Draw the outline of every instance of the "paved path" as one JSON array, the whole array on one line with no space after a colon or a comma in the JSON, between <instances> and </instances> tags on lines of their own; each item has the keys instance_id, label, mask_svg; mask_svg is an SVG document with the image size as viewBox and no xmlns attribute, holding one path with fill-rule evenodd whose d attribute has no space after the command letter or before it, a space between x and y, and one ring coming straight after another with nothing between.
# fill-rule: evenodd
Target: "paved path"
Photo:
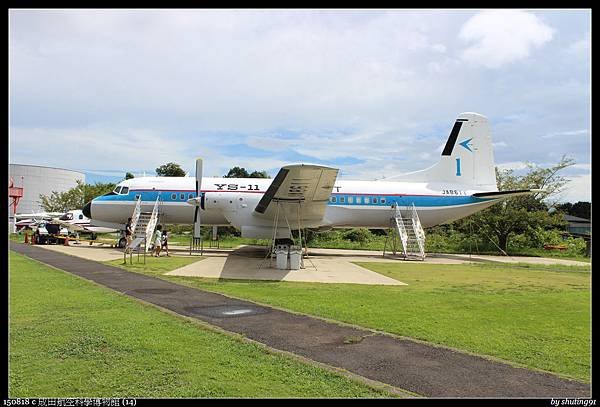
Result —
<instances>
[{"instance_id":1,"label":"paved path","mask_svg":"<svg viewBox=\"0 0 600 407\"><path fill-rule=\"evenodd\" d=\"M303 315L295 314L180 285L156 278L127 271L88 260L10 241L10 248L27 256L123 293L189 317L195 318L262 343L270 347L294 353L319 362L342 368L353 373L422 395L433 397L536 397L541 398L590 397L590 385L560 378L554 375L524 369L447 349L376 333L369 330L344 326Z\"/></svg>"},{"instance_id":2,"label":"paved path","mask_svg":"<svg viewBox=\"0 0 600 407\"><path fill-rule=\"evenodd\" d=\"M70 242L69 246L59 245L39 245L40 248L55 251L61 253L98 261L107 261L119 259L123 259L123 249L111 248L110 246L97 244L92 245L86 244L77 244Z\"/></svg>"},{"instance_id":3,"label":"paved path","mask_svg":"<svg viewBox=\"0 0 600 407\"><path fill-rule=\"evenodd\" d=\"M549 265L553 264L560 265L589 266L590 262L585 262L559 258L541 257L519 256L480 255L433 253L428 253L424 261L412 261L416 264L456 264L487 261L494 262L540 264ZM387 261L400 260L402 256L395 256L390 253L386 253L386 258L383 258L381 251L338 249L309 248L309 254L319 256L334 256L338 258L345 257L363 257L369 259L355 260L351 261Z\"/></svg>"},{"instance_id":4,"label":"paved path","mask_svg":"<svg viewBox=\"0 0 600 407\"><path fill-rule=\"evenodd\" d=\"M298 270L282 270L274 268L275 260L265 259L265 247L245 246L234 251L225 256L214 256L208 253L205 259L185 266L167 273L168 275L228 279L289 281L296 282L338 283L378 285L407 285L402 282L364 268L352 263L351 261L360 261L362 258L321 256L312 256L304 260L305 268Z\"/></svg>"}]
</instances>

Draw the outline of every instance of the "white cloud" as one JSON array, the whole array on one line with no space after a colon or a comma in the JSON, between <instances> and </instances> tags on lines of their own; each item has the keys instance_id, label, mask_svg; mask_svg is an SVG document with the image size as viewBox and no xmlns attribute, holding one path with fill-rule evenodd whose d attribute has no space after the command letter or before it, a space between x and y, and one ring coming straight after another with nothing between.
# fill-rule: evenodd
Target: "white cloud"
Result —
<instances>
[{"instance_id":1,"label":"white cloud","mask_svg":"<svg viewBox=\"0 0 600 407\"><path fill-rule=\"evenodd\" d=\"M9 20L9 130L11 158L39 165L65 163L64 153L74 168L137 171L176 161L192 172L195 155L205 157L205 174L223 174L235 164L261 170L304 159L340 162L349 157L363 162L342 167L344 177L370 179L423 169L436 162L459 112L476 110L489 117L498 162L520 161L547 162L556 154L571 154L581 163L589 162L589 146L584 135L570 138L568 145L560 136L541 140L544 134L590 128L590 66L574 63L568 49L585 49L585 43L575 45L591 29L589 19L563 10L537 13L556 29L553 41L541 47L547 26L531 13L510 11L511 35L499 36L498 12L383 10L124 10L11 10ZM480 51L500 57L485 59L506 67L499 76L497 69L467 69L467 57ZM538 48L532 64L505 65ZM474 53L461 55L463 38ZM480 27L482 16L492 20Z\"/></svg>"},{"instance_id":2,"label":"white cloud","mask_svg":"<svg viewBox=\"0 0 600 407\"><path fill-rule=\"evenodd\" d=\"M585 135L589 133L589 129L583 129L579 130L574 130L568 131L558 132L547 134L542 136L542 138L552 138L557 137Z\"/></svg>"},{"instance_id":3,"label":"white cloud","mask_svg":"<svg viewBox=\"0 0 600 407\"><path fill-rule=\"evenodd\" d=\"M445 53L447 51L447 47L445 45L441 44L436 44L432 46L432 49L437 52L441 53Z\"/></svg>"},{"instance_id":4,"label":"white cloud","mask_svg":"<svg viewBox=\"0 0 600 407\"><path fill-rule=\"evenodd\" d=\"M88 169L105 168L120 168L127 171L146 168L155 168L169 161L182 162L187 156L186 151L190 147L155 130L147 129L111 129L88 127L84 128L11 128L10 149L9 153L11 161L24 164L38 164L41 157L46 165L73 168Z\"/></svg>"},{"instance_id":5,"label":"white cloud","mask_svg":"<svg viewBox=\"0 0 600 407\"><path fill-rule=\"evenodd\" d=\"M528 168L527 163L518 161L519 162L513 162L497 163L496 165L499 169L504 170L517 170L515 171L522 170Z\"/></svg>"},{"instance_id":6,"label":"white cloud","mask_svg":"<svg viewBox=\"0 0 600 407\"><path fill-rule=\"evenodd\" d=\"M515 61L528 57L532 49L539 47L552 39L554 30L533 14L527 12L515 10L488 10L479 13L469 19L461 29L458 38L472 44L461 54L462 59L474 65L480 65L490 68L497 68Z\"/></svg>"},{"instance_id":7,"label":"white cloud","mask_svg":"<svg viewBox=\"0 0 600 407\"><path fill-rule=\"evenodd\" d=\"M570 177L566 177L570 180L560 194L556 197L556 201L563 202L571 202L584 201L591 202L592 198L592 191L591 174L583 174L585 175Z\"/></svg>"},{"instance_id":8,"label":"white cloud","mask_svg":"<svg viewBox=\"0 0 600 407\"><path fill-rule=\"evenodd\" d=\"M568 51L576 55L588 56L591 51L591 31L588 31L583 39L577 41L573 43L569 46Z\"/></svg>"}]
</instances>

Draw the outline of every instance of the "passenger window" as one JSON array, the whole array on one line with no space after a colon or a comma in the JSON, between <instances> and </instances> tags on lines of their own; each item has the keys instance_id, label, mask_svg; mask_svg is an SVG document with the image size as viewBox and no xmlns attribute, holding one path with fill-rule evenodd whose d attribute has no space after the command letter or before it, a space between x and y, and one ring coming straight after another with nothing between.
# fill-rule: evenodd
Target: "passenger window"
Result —
<instances>
[{"instance_id":1,"label":"passenger window","mask_svg":"<svg viewBox=\"0 0 600 407\"><path fill-rule=\"evenodd\" d=\"M340 203L344 203L345 201L345 197L340 197L339 200Z\"/></svg>"},{"instance_id":2,"label":"passenger window","mask_svg":"<svg viewBox=\"0 0 600 407\"><path fill-rule=\"evenodd\" d=\"M349 204L353 204L354 202L354 198L353 196L349 196L348 198L348 202Z\"/></svg>"},{"instance_id":3,"label":"passenger window","mask_svg":"<svg viewBox=\"0 0 600 407\"><path fill-rule=\"evenodd\" d=\"M177 194L173 193L171 196L172 201L173 200L176 200L177 198Z\"/></svg>"},{"instance_id":4,"label":"passenger window","mask_svg":"<svg viewBox=\"0 0 600 407\"><path fill-rule=\"evenodd\" d=\"M335 196L332 196L330 199L332 203L336 203L337 200Z\"/></svg>"},{"instance_id":5,"label":"passenger window","mask_svg":"<svg viewBox=\"0 0 600 407\"><path fill-rule=\"evenodd\" d=\"M190 193L188 196L188 199L192 199L194 197L193 194Z\"/></svg>"},{"instance_id":6,"label":"passenger window","mask_svg":"<svg viewBox=\"0 0 600 407\"><path fill-rule=\"evenodd\" d=\"M83 215L81 213L79 216L79 219L83 219Z\"/></svg>"},{"instance_id":7,"label":"passenger window","mask_svg":"<svg viewBox=\"0 0 600 407\"><path fill-rule=\"evenodd\" d=\"M378 203L378 199L377 197L373 197L372 200L373 203L376 204Z\"/></svg>"},{"instance_id":8,"label":"passenger window","mask_svg":"<svg viewBox=\"0 0 600 407\"><path fill-rule=\"evenodd\" d=\"M381 198L380 202L381 204L385 204L386 203L386 199L385 198Z\"/></svg>"},{"instance_id":9,"label":"passenger window","mask_svg":"<svg viewBox=\"0 0 600 407\"><path fill-rule=\"evenodd\" d=\"M129 188L127 187L122 187L121 192L121 194L128 194Z\"/></svg>"},{"instance_id":10,"label":"passenger window","mask_svg":"<svg viewBox=\"0 0 600 407\"><path fill-rule=\"evenodd\" d=\"M184 200L185 199L185 195L186 194L182 193L180 195L180 200Z\"/></svg>"}]
</instances>

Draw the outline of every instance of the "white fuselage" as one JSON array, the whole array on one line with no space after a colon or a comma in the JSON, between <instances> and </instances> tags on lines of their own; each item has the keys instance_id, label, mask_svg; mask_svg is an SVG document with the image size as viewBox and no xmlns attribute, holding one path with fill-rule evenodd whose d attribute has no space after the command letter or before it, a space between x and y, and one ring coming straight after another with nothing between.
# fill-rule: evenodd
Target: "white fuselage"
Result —
<instances>
[{"instance_id":1,"label":"white fuselage","mask_svg":"<svg viewBox=\"0 0 600 407\"><path fill-rule=\"evenodd\" d=\"M428 227L462 218L492 205L496 200L472 197L473 193L482 191L467 189L456 184L371 181L336 181L323 219L316 223L301 225L307 228L342 228L351 227L388 228L394 204L405 212L415 206L423 226ZM151 212L158 198L160 215L160 222L171 224L193 224L195 207L187 203L188 199L196 197L194 177L143 177L120 182L114 192L94 199L89 208L91 217L95 224L124 224L132 214L138 197L142 199L142 212ZM202 178L201 191L204 195L204 209L200 210L201 225L232 225L241 230L243 234L251 237L270 236L273 221L257 213L254 209L273 180L254 178L207 178ZM294 220L289 218L291 228L295 229Z\"/></svg>"}]
</instances>

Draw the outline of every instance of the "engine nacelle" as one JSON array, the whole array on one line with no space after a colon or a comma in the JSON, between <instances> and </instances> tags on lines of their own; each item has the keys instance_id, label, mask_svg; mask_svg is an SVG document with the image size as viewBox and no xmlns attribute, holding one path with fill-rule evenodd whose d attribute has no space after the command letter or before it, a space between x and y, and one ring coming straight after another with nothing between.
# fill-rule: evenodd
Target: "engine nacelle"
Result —
<instances>
[{"instance_id":1,"label":"engine nacelle","mask_svg":"<svg viewBox=\"0 0 600 407\"><path fill-rule=\"evenodd\" d=\"M206 192L203 197L203 206L200 206L206 211L217 211L225 217L230 224L239 229L244 225L254 224L253 215L254 210L263 194L255 194L240 192Z\"/></svg>"}]
</instances>

